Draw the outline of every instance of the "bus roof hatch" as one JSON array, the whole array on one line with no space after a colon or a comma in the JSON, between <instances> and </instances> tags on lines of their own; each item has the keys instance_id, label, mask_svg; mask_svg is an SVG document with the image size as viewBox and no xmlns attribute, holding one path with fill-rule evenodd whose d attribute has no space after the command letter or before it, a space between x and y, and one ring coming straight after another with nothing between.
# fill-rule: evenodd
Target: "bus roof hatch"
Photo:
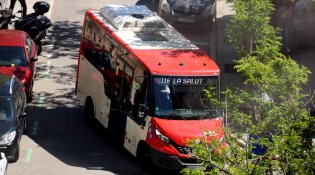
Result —
<instances>
[{"instance_id":1,"label":"bus roof hatch","mask_svg":"<svg viewBox=\"0 0 315 175\"><path fill-rule=\"evenodd\" d=\"M167 30L168 25L163 19L156 15L145 6L143 5L130 5L126 6L118 5L109 5L102 7L100 10L100 14L110 22L116 29L120 30L124 29L131 30L129 29L138 30Z\"/></svg>"}]
</instances>

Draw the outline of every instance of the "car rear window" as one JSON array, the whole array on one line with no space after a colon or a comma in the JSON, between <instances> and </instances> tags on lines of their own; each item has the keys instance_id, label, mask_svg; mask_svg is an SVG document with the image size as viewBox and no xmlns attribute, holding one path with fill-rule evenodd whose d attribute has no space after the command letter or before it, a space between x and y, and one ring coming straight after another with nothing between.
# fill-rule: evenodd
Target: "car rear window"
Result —
<instances>
[{"instance_id":1,"label":"car rear window","mask_svg":"<svg viewBox=\"0 0 315 175\"><path fill-rule=\"evenodd\" d=\"M0 66L25 66L26 64L26 56L23 47L13 46L0 46Z\"/></svg>"}]
</instances>

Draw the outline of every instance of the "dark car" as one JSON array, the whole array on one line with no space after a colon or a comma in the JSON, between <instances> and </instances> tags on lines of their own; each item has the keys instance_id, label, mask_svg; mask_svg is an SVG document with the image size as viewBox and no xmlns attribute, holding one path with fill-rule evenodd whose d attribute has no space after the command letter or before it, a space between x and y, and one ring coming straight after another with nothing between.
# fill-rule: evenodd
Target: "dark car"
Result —
<instances>
[{"instance_id":1,"label":"dark car","mask_svg":"<svg viewBox=\"0 0 315 175\"><path fill-rule=\"evenodd\" d=\"M20 140L24 132L26 132L27 120L25 110L26 112L26 103L27 105L25 92L23 89L23 85L15 76L3 75L0 74L0 152L4 152L9 162L15 162L19 159L20 144Z\"/></svg>"},{"instance_id":2,"label":"dark car","mask_svg":"<svg viewBox=\"0 0 315 175\"><path fill-rule=\"evenodd\" d=\"M37 55L36 46L34 42L28 34L22 31L14 30L0 30L0 74L14 75L23 83L27 98L27 101L30 102L32 101L33 90L33 86L35 78L36 70L36 61L38 60Z\"/></svg>"},{"instance_id":3,"label":"dark car","mask_svg":"<svg viewBox=\"0 0 315 175\"><path fill-rule=\"evenodd\" d=\"M170 22L196 23L199 23L207 26L211 26L215 12L215 0L160 0L159 3L158 10L158 14L167 21Z\"/></svg>"}]
</instances>

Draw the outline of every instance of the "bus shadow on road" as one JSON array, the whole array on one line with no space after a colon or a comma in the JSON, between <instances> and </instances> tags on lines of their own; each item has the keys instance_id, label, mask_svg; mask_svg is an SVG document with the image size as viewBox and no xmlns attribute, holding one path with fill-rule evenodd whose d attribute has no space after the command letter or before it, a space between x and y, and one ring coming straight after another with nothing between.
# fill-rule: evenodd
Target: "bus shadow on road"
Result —
<instances>
[{"instance_id":1,"label":"bus shadow on road","mask_svg":"<svg viewBox=\"0 0 315 175\"><path fill-rule=\"evenodd\" d=\"M34 105L28 112L29 116L28 136L35 142L52 156L69 166L86 168L88 170L95 170L111 172L118 175L134 175L139 174L154 175L167 174L172 175L176 173L158 169L156 167L148 172L143 172L137 163L136 159L113 140L108 135L105 129L101 125L97 124L91 125L87 124L86 120L83 114L83 108L74 100L71 107L68 106L71 102L68 104L60 99L61 98L53 94L46 94L47 101L47 106ZM47 162L45 169L49 172L49 161L54 160L46 160L49 156L37 155L35 148L33 151L33 155L36 159L32 160L32 164L36 165L36 163ZM55 99L60 102L54 102L54 105L50 106L48 104L51 104L50 98ZM72 96L71 91L67 94L61 95L65 98ZM34 128L36 122L37 124L36 132Z\"/></svg>"}]
</instances>

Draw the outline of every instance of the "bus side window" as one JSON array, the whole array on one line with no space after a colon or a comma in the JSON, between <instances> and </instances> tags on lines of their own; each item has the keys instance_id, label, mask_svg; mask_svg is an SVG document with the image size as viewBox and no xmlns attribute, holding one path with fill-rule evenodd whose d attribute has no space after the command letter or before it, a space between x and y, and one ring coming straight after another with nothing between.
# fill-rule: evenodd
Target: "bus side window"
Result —
<instances>
[{"instance_id":1,"label":"bus side window","mask_svg":"<svg viewBox=\"0 0 315 175\"><path fill-rule=\"evenodd\" d=\"M133 69L126 63L120 58L119 57L116 61L115 65L116 65L113 86L113 90L111 95L112 105L113 108L119 109L127 112L130 111L129 107L131 103L130 100L130 95L132 80L133 73Z\"/></svg>"},{"instance_id":2,"label":"bus side window","mask_svg":"<svg viewBox=\"0 0 315 175\"><path fill-rule=\"evenodd\" d=\"M85 31L84 38L83 43L84 41L83 48L83 53L86 59L90 61L96 68L100 70L100 71L113 69L113 64L111 55L109 52L111 51L106 49L106 43L110 42L106 39L106 33L101 30L99 26L92 21L88 20L85 26Z\"/></svg>"},{"instance_id":3,"label":"bus side window","mask_svg":"<svg viewBox=\"0 0 315 175\"><path fill-rule=\"evenodd\" d=\"M92 23L90 19L87 17L84 31L84 38L90 40L91 40L92 36L91 38L92 34L90 33L92 33L91 29L92 31L92 24L90 23Z\"/></svg>"},{"instance_id":4,"label":"bus side window","mask_svg":"<svg viewBox=\"0 0 315 175\"><path fill-rule=\"evenodd\" d=\"M121 81L123 81L121 85L122 85L121 97L120 104L122 106L120 106L123 111L129 112L131 109L131 102L130 98L131 92L132 80L133 70L129 65L125 64L125 67L123 73L122 71L122 76L123 80Z\"/></svg>"},{"instance_id":5,"label":"bus side window","mask_svg":"<svg viewBox=\"0 0 315 175\"><path fill-rule=\"evenodd\" d=\"M101 50L103 51L86 51L87 53L92 52L91 55L92 56L90 60L93 65L97 68L101 70L109 70L113 69L113 64L111 60L111 57L108 52Z\"/></svg>"}]
</instances>

